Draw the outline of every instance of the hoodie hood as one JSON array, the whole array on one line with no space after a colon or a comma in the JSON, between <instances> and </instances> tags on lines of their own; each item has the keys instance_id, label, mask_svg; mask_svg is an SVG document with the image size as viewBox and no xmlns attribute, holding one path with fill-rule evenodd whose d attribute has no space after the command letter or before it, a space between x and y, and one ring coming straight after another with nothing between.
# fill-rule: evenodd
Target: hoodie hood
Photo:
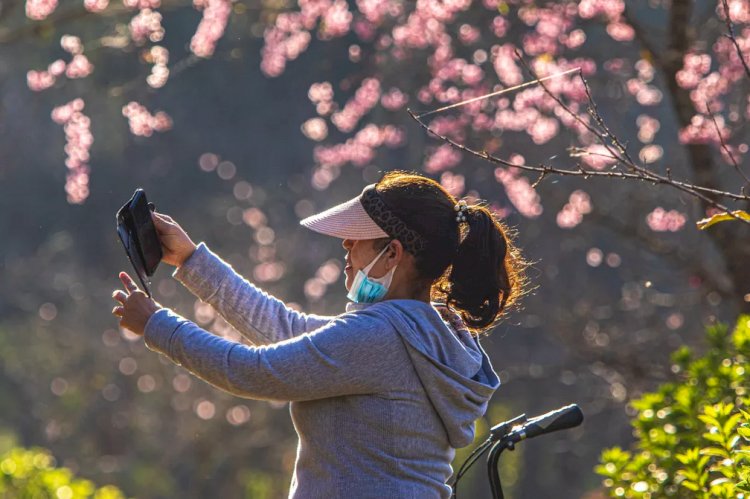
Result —
<instances>
[{"instance_id":1,"label":"hoodie hood","mask_svg":"<svg viewBox=\"0 0 750 499\"><path fill-rule=\"evenodd\" d=\"M500 384L499 379L492 367L489 359L476 338L465 328L457 315L445 308L446 313L454 315L450 320L454 327L450 327L442 317L436 306L416 300L388 300L371 304L360 304L348 303L347 312L367 308L368 312L380 314L392 324L403 340L412 363L426 393L443 424L452 447L459 448L470 444L474 438L474 422L486 412L489 399Z\"/></svg>"}]
</instances>

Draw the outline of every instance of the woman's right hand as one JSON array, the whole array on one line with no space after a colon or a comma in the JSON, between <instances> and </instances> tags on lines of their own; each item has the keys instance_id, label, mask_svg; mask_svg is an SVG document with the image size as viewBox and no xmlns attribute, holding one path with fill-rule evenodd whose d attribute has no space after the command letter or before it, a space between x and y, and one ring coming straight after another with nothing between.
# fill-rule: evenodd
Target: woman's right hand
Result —
<instances>
[{"instance_id":1,"label":"woman's right hand","mask_svg":"<svg viewBox=\"0 0 750 499\"><path fill-rule=\"evenodd\" d=\"M155 212L152 212L152 219L161 242L163 255L162 261L176 267L181 267L186 260L193 254L196 249L196 245L178 223L173 220L170 216Z\"/></svg>"}]
</instances>

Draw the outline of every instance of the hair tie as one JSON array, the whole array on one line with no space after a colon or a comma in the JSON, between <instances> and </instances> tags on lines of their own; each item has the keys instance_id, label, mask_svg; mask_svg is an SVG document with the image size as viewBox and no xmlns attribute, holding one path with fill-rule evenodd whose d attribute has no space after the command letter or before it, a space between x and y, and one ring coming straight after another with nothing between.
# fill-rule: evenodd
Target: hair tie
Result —
<instances>
[{"instance_id":1,"label":"hair tie","mask_svg":"<svg viewBox=\"0 0 750 499\"><path fill-rule=\"evenodd\" d=\"M454 209L457 213L456 217L456 221L459 223L465 222L467 221L466 217L466 213L469 207L465 200L460 200L454 207Z\"/></svg>"}]
</instances>

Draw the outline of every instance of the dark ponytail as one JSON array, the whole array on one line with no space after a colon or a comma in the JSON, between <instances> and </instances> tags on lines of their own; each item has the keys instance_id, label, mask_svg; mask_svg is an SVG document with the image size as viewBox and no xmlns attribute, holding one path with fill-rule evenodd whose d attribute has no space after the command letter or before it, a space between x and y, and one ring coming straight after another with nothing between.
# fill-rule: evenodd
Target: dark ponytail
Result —
<instances>
[{"instance_id":1,"label":"dark ponytail","mask_svg":"<svg viewBox=\"0 0 750 499\"><path fill-rule=\"evenodd\" d=\"M465 213L465 222L457 222L455 208L458 201L435 181L423 176L402 172L390 172L377 184L376 189L388 207L411 228L424 237L427 242L424 250L415 255L416 270L419 276L431 290L431 300L444 301L460 315L470 330L480 333L490 329L523 292L525 285L524 272L526 265L517 248L513 245L508 230L485 206L477 205L469 206Z\"/></svg>"},{"instance_id":2,"label":"dark ponytail","mask_svg":"<svg viewBox=\"0 0 750 499\"><path fill-rule=\"evenodd\" d=\"M497 222L486 207L472 206L467 210L465 236L459 245L448 278L450 284L446 302L453 308L459 311L468 327L475 330L484 330L493 325L507 305L513 290L511 279L514 270L508 267L511 262L506 261L508 254L508 244L503 227Z\"/></svg>"}]
</instances>

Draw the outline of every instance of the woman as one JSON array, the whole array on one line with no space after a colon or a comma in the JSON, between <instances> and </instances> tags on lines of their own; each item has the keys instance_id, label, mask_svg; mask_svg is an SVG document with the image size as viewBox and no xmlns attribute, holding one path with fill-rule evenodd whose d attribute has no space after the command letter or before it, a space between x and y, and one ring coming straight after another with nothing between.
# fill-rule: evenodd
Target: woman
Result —
<instances>
[{"instance_id":1,"label":"woman","mask_svg":"<svg viewBox=\"0 0 750 499\"><path fill-rule=\"evenodd\" d=\"M125 273L119 274L127 291L117 290L112 295L121 304L112 309L123 327L145 337L146 344L215 386L244 398L291 401L290 409L299 442L290 498L411 498L450 497L451 464L456 449L472 443L474 421L485 413L489 399L500 383L476 336L490 328L518 295L522 287L521 260L502 227L485 207L458 202L433 180L417 175L393 171L352 200L301 221L302 226L342 239L346 251L345 283L350 301L345 314L327 317L298 313L246 281L202 243L196 246L172 218L154 213L154 221L162 242L165 262L177 267L174 276L199 298L208 303L254 345L248 346L216 337L145 296Z\"/></svg>"}]
</instances>

